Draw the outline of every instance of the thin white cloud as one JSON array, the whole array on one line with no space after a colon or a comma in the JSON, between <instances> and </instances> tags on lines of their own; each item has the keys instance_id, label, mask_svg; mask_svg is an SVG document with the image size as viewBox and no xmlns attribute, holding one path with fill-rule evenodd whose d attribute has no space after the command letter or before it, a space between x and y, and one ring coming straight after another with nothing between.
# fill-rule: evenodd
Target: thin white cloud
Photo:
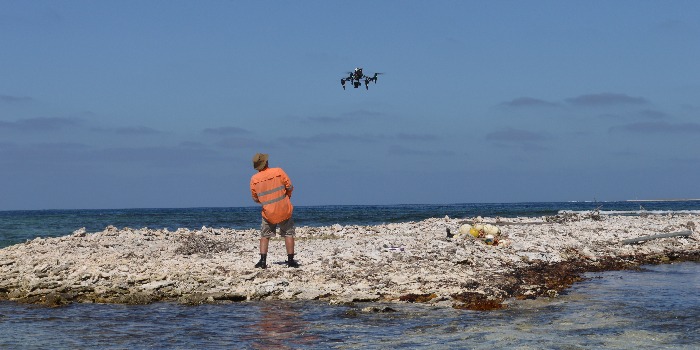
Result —
<instances>
[{"instance_id":1,"label":"thin white cloud","mask_svg":"<svg viewBox=\"0 0 700 350\"><path fill-rule=\"evenodd\" d=\"M668 117L668 114L664 112L659 111L655 110L647 109L639 112L639 115L645 118L654 119L662 119Z\"/></svg>"},{"instance_id":2,"label":"thin white cloud","mask_svg":"<svg viewBox=\"0 0 700 350\"><path fill-rule=\"evenodd\" d=\"M50 164L54 162L64 163L80 161L84 159L87 153L91 150L90 146L81 143L69 142L55 142L53 143L13 144L10 144L6 147L0 147L0 160L9 163L24 164L31 163Z\"/></svg>"},{"instance_id":3,"label":"thin white cloud","mask_svg":"<svg viewBox=\"0 0 700 350\"><path fill-rule=\"evenodd\" d=\"M119 135L150 135L161 134L162 132L158 130L149 127L141 126L128 126L126 127L106 128L96 127L90 129L91 131L109 133L113 133Z\"/></svg>"},{"instance_id":4,"label":"thin white cloud","mask_svg":"<svg viewBox=\"0 0 700 350\"><path fill-rule=\"evenodd\" d=\"M145 165L150 166L173 168L229 160L211 148L202 148L178 146L143 147L122 147L100 148L80 143L70 142L54 142L56 143L10 144L5 147L0 147L0 165L9 164L21 168L30 168L38 166L45 168L49 168L54 164L64 165L69 164L76 167L85 167L92 168L105 165L126 164L141 166Z\"/></svg>"},{"instance_id":5,"label":"thin white cloud","mask_svg":"<svg viewBox=\"0 0 700 350\"><path fill-rule=\"evenodd\" d=\"M535 142L544 141L551 138L545 133L535 132L507 127L486 134L486 139L490 141L513 142L521 143L522 142Z\"/></svg>"},{"instance_id":6,"label":"thin white cloud","mask_svg":"<svg viewBox=\"0 0 700 350\"><path fill-rule=\"evenodd\" d=\"M44 117L34 118L22 119L12 122L0 121L0 130L8 130L28 132L47 131L53 131L69 127L79 126L83 121L77 118Z\"/></svg>"},{"instance_id":7,"label":"thin white cloud","mask_svg":"<svg viewBox=\"0 0 700 350\"><path fill-rule=\"evenodd\" d=\"M485 137L487 141L492 142L494 145L506 148L511 148L515 147L520 148L526 151L538 151L547 150L548 148L542 145L542 143L552 138L550 135L542 132L534 132L526 130L512 128L508 127L488 133Z\"/></svg>"},{"instance_id":8,"label":"thin white cloud","mask_svg":"<svg viewBox=\"0 0 700 350\"><path fill-rule=\"evenodd\" d=\"M625 94L615 93L600 93L598 94L588 94L566 99L567 102L573 105L580 106L601 106L624 105L641 105L649 103L647 99L640 97L632 97Z\"/></svg>"},{"instance_id":9,"label":"thin white cloud","mask_svg":"<svg viewBox=\"0 0 700 350\"><path fill-rule=\"evenodd\" d=\"M435 141L439 139L440 138L436 135L432 134L414 134L401 133L397 134L397 139L404 141Z\"/></svg>"},{"instance_id":10,"label":"thin white cloud","mask_svg":"<svg viewBox=\"0 0 700 350\"><path fill-rule=\"evenodd\" d=\"M345 117L318 116L316 117L309 117L302 120L302 123L326 124L331 124L348 123L353 121L352 119Z\"/></svg>"},{"instance_id":11,"label":"thin white cloud","mask_svg":"<svg viewBox=\"0 0 700 350\"><path fill-rule=\"evenodd\" d=\"M353 111L342 113L342 116L349 117L381 117L387 115L384 113L365 110L356 110L354 111Z\"/></svg>"},{"instance_id":12,"label":"thin white cloud","mask_svg":"<svg viewBox=\"0 0 700 350\"><path fill-rule=\"evenodd\" d=\"M133 127L127 127L115 128L114 132L121 135L150 135L162 133L155 129L149 127L139 126Z\"/></svg>"},{"instance_id":13,"label":"thin white cloud","mask_svg":"<svg viewBox=\"0 0 700 350\"><path fill-rule=\"evenodd\" d=\"M636 157L641 155L642 154L638 151L628 150L622 150L620 151L612 151L610 154L620 157Z\"/></svg>"},{"instance_id":14,"label":"thin white cloud","mask_svg":"<svg viewBox=\"0 0 700 350\"><path fill-rule=\"evenodd\" d=\"M700 164L700 157L695 156L685 157L677 157L676 156L668 158L668 160L681 165L696 164Z\"/></svg>"},{"instance_id":15,"label":"thin white cloud","mask_svg":"<svg viewBox=\"0 0 700 350\"><path fill-rule=\"evenodd\" d=\"M608 130L611 132L622 132L648 134L700 134L700 123L672 123L661 121L657 122L642 122L632 123L624 125L612 127Z\"/></svg>"},{"instance_id":16,"label":"thin white cloud","mask_svg":"<svg viewBox=\"0 0 700 350\"><path fill-rule=\"evenodd\" d=\"M95 157L92 161L133 163L140 163L159 166L174 167L185 165L189 166L194 163L199 163L210 160L222 160L223 158L215 151L208 149L202 149L179 147L119 147L103 149L92 152L91 157Z\"/></svg>"},{"instance_id":17,"label":"thin white cloud","mask_svg":"<svg viewBox=\"0 0 700 350\"><path fill-rule=\"evenodd\" d=\"M444 151L424 150L411 148L398 145L392 145L388 150L389 155L406 156L454 156L456 152L450 151Z\"/></svg>"},{"instance_id":18,"label":"thin white cloud","mask_svg":"<svg viewBox=\"0 0 700 350\"><path fill-rule=\"evenodd\" d=\"M322 125L355 123L375 120L385 118L386 114L379 112L375 112L363 110L357 110L343 113L338 116L312 116L301 119L301 122L305 124L317 124Z\"/></svg>"},{"instance_id":19,"label":"thin white cloud","mask_svg":"<svg viewBox=\"0 0 700 350\"><path fill-rule=\"evenodd\" d=\"M202 133L209 135L220 136L229 136L246 135L251 133L250 131L239 127L229 126L222 126L224 127L208 128L202 130Z\"/></svg>"},{"instance_id":20,"label":"thin white cloud","mask_svg":"<svg viewBox=\"0 0 700 350\"><path fill-rule=\"evenodd\" d=\"M0 95L0 102L9 104L22 103L32 102L34 98L23 96L22 96Z\"/></svg>"},{"instance_id":21,"label":"thin white cloud","mask_svg":"<svg viewBox=\"0 0 700 350\"><path fill-rule=\"evenodd\" d=\"M519 97L521 98L516 98L510 101L505 102L501 103L502 106L518 108L516 107L556 107L558 104L547 101L539 99L527 97Z\"/></svg>"},{"instance_id":22,"label":"thin white cloud","mask_svg":"<svg viewBox=\"0 0 700 350\"><path fill-rule=\"evenodd\" d=\"M675 19L669 19L662 21L658 22L656 26L661 29L666 30L675 30L680 28L683 27L683 22L679 20Z\"/></svg>"},{"instance_id":23,"label":"thin white cloud","mask_svg":"<svg viewBox=\"0 0 700 350\"><path fill-rule=\"evenodd\" d=\"M598 118L606 120L624 120L626 117L622 115L614 113L604 113L596 116Z\"/></svg>"},{"instance_id":24,"label":"thin white cloud","mask_svg":"<svg viewBox=\"0 0 700 350\"><path fill-rule=\"evenodd\" d=\"M290 146L305 147L320 145L325 145L339 143L359 143L376 142L384 138L376 135L357 135L334 133L325 133L323 134L319 134L307 137L288 137L280 138L280 141Z\"/></svg>"},{"instance_id":25,"label":"thin white cloud","mask_svg":"<svg viewBox=\"0 0 700 350\"><path fill-rule=\"evenodd\" d=\"M276 148L275 145L262 140L245 137L228 137L230 138L225 138L214 143L215 146L227 149L239 149L243 148L248 149L259 149L263 148L268 149L272 149Z\"/></svg>"},{"instance_id":26,"label":"thin white cloud","mask_svg":"<svg viewBox=\"0 0 700 350\"><path fill-rule=\"evenodd\" d=\"M184 141L179 144L180 147L189 148L196 148L200 149L209 147L207 145L201 142L191 141Z\"/></svg>"}]
</instances>

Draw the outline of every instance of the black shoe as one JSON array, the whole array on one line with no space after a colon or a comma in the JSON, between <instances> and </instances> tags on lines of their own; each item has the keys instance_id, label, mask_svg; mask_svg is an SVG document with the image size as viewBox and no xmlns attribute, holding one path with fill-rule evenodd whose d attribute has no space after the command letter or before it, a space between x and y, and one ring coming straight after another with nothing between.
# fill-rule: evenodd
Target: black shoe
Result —
<instances>
[{"instance_id":1,"label":"black shoe","mask_svg":"<svg viewBox=\"0 0 700 350\"><path fill-rule=\"evenodd\" d=\"M288 260L287 262L287 266L290 267L295 268L299 268L299 264L294 260Z\"/></svg>"},{"instance_id":2,"label":"black shoe","mask_svg":"<svg viewBox=\"0 0 700 350\"><path fill-rule=\"evenodd\" d=\"M255 268L267 269L265 268L267 268L266 263L262 260L260 260L260 262L259 260L257 264L256 262Z\"/></svg>"}]
</instances>

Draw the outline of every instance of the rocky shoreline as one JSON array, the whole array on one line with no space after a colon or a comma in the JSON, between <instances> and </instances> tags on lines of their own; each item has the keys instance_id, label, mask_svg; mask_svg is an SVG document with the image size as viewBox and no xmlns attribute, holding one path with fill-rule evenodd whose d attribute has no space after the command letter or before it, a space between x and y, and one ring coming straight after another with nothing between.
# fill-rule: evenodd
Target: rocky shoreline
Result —
<instances>
[{"instance_id":1,"label":"rocky shoreline","mask_svg":"<svg viewBox=\"0 0 700 350\"><path fill-rule=\"evenodd\" d=\"M258 231L217 228L162 230L106 227L102 232L87 233L83 228L68 236L53 238L38 238L0 250L0 299L58 307L72 302L141 304L164 301L192 304L237 302L255 300L322 300L333 303L374 302L421 302L433 305L478 310L503 308L514 298L554 297L583 277L584 272L635 268L640 265L684 261L700 261L700 216L688 214L627 216L610 216L570 214L538 218L486 218L472 219L436 218L415 222L362 226L297 227L296 251L300 269L286 268L284 244L279 238L271 240L268 260L269 268L264 270L252 268L258 258ZM456 234L461 225L479 220L500 227L499 245L489 245L467 234L448 237L447 229ZM653 239L627 245L621 241L649 235L689 231L688 236Z\"/></svg>"}]
</instances>

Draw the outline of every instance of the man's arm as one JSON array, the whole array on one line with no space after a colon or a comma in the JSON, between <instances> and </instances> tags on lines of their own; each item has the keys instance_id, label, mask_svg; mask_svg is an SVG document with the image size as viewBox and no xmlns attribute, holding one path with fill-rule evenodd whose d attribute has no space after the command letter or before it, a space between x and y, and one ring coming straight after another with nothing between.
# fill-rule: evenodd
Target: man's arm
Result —
<instances>
[{"instance_id":1,"label":"man's arm","mask_svg":"<svg viewBox=\"0 0 700 350\"><path fill-rule=\"evenodd\" d=\"M285 185L286 194L290 199L294 188L287 174L283 171L282 172L282 180L284 185Z\"/></svg>"},{"instance_id":2,"label":"man's arm","mask_svg":"<svg viewBox=\"0 0 700 350\"><path fill-rule=\"evenodd\" d=\"M257 193L255 190L253 182L251 181L250 185L251 195L253 199L256 203L260 203Z\"/></svg>"}]
</instances>

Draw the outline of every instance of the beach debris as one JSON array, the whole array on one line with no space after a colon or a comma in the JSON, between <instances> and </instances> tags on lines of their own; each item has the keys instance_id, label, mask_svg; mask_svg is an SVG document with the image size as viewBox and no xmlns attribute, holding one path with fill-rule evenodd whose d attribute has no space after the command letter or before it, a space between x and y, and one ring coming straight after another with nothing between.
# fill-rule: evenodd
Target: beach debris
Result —
<instances>
[{"instance_id":1,"label":"beach debris","mask_svg":"<svg viewBox=\"0 0 700 350\"><path fill-rule=\"evenodd\" d=\"M644 236L636 238L623 240L619 243L626 244L631 244L644 242L650 240L662 238L679 237L687 237L691 235L693 231L680 231L682 232L677 232L660 234Z\"/></svg>"},{"instance_id":2,"label":"beach debris","mask_svg":"<svg viewBox=\"0 0 700 350\"><path fill-rule=\"evenodd\" d=\"M500 234L500 228L497 227L497 226L490 224L485 224L483 228L484 233L489 235L493 235L495 236Z\"/></svg>"},{"instance_id":3,"label":"beach debris","mask_svg":"<svg viewBox=\"0 0 700 350\"><path fill-rule=\"evenodd\" d=\"M549 223L562 223L577 222L582 220L589 219L595 221L600 221L604 219L600 214L599 209L588 212L583 213L573 212L569 212L565 211L553 216L545 216L544 220Z\"/></svg>"},{"instance_id":4,"label":"beach debris","mask_svg":"<svg viewBox=\"0 0 700 350\"><path fill-rule=\"evenodd\" d=\"M498 237L501 233L500 228L492 224L476 223L473 226L468 224L464 224L460 226L458 235L465 237L479 239L483 240L487 245L498 245ZM449 234L448 232L448 237L452 237Z\"/></svg>"},{"instance_id":5,"label":"beach debris","mask_svg":"<svg viewBox=\"0 0 700 350\"><path fill-rule=\"evenodd\" d=\"M200 254L207 255L217 253L228 252L230 248L228 244L223 243L210 238L205 235L194 232L185 236L181 240L181 245L174 251L178 254L187 255Z\"/></svg>"},{"instance_id":6,"label":"beach debris","mask_svg":"<svg viewBox=\"0 0 700 350\"><path fill-rule=\"evenodd\" d=\"M383 250L387 252L399 252L397 253L403 252L405 248L403 246L399 247L395 247L391 246L393 247L384 247Z\"/></svg>"},{"instance_id":7,"label":"beach debris","mask_svg":"<svg viewBox=\"0 0 700 350\"><path fill-rule=\"evenodd\" d=\"M482 231L481 231L474 227L473 227L469 229L469 234L475 238L477 238L481 236L483 234Z\"/></svg>"},{"instance_id":8,"label":"beach debris","mask_svg":"<svg viewBox=\"0 0 700 350\"><path fill-rule=\"evenodd\" d=\"M460 226L459 230L459 234L462 235L471 234L472 226L468 224L464 224Z\"/></svg>"},{"instance_id":9,"label":"beach debris","mask_svg":"<svg viewBox=\"0 0 700 350\"><path fill-rule=\"evenodd\" d=\"M684 225L688 230L693 231L695 231L696 226L695 222L691 221L689 221Z\"/></svg>"},{"instance_id":10,"label":"beach debris","mask_svg":"<svg viewBox=\"0 0 700 350\"><path fill-rule=\"evenodd\" d=\"M564 223L580 221L581 219L580 215L578 213L568 212L564 212L553 216L545 216L544 219L546 222L553 223Z\"/></svg>"},{"instance_id":11,"label":"beach debris","mask_svg":"<svg viewBox=\"0 0 700 350\"><path fill-rule=\"evenodd\" d=\"M503 238L498 238L495 245L506 247L510 246L514 243L513 242L511 239Z\"/></svg>"},{"instance_id":12,"label":"beach debris","mask_svg":"<svg viewBox=\"0 0 700 350\"><path fill-rule=\"evenodd\" d=\"M474 237L474 238L478 237L479 233L479 231L477 230L472 226L468 224L464 224L459 227L458 232L458 236L465 236L470 235Z\"/></svg>"}]
</instances>

